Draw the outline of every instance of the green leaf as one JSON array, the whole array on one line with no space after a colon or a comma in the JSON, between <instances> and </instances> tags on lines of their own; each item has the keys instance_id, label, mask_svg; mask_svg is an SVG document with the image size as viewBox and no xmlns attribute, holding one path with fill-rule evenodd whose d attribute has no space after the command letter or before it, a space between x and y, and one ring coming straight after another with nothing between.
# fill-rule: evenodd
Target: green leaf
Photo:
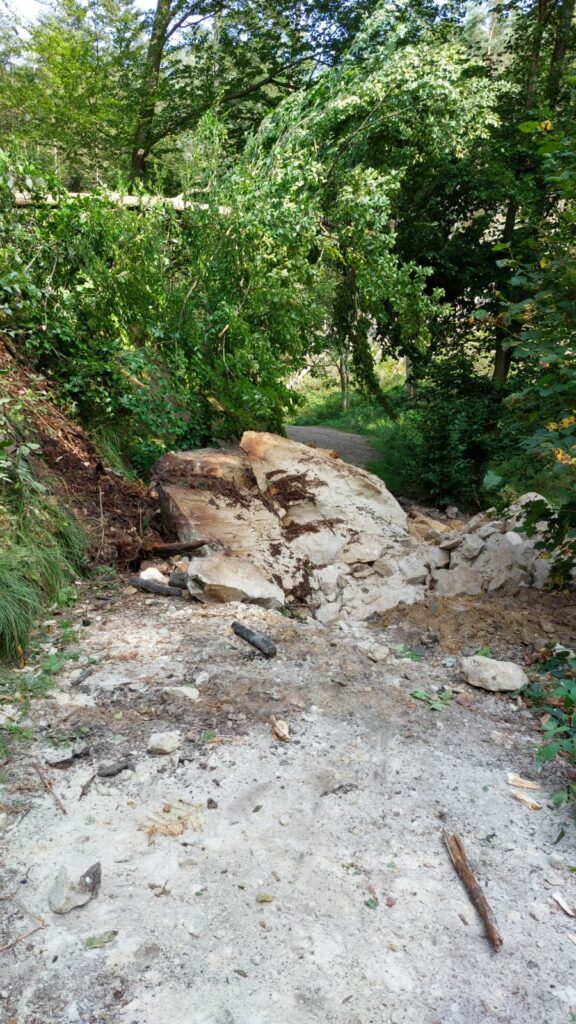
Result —
<instances>
[{"instance_id":1,"label":"green leaf","mask_svg":"<svg viewBox=\"0 0 576 1024\"><path fill-rule=\"evenodd\" d=\"M97 935L88 936L84 941L84 946L88 949L92 949L101 948L111 943L117 937L118 933L116 930L110 930Z\"/></svg>"}]
</instances>

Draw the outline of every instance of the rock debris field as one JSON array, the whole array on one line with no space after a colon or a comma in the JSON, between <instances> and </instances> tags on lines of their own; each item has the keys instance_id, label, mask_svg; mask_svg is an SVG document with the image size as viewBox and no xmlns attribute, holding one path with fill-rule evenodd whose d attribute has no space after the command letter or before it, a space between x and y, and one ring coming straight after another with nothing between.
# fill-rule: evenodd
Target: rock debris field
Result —
<instances>
[{"instance_id":1,"label":"rock debris field","mask_svg":"<svg viewBox=\"0 0 576 1024\"><path fill-rule=\"evenodd\" d=\"M147 594L111 574L79 587L71 654L52 689L28 711L33 740L18 744L3 771L1 791L0 1020L6 1024L399 1024L568 1024L576 1018L576 891L574 825L568 811L554 809L550 797L569 777L562 761L535 770L534 751L542 736L537 713L515 695L551 622L557 642L570 643L576 619L574 600L533 588L542 581L540 562L515 521L432 522L421 513L407 518L378 480L330 458L331 483L317 486L349 514L312 532L293 528L311 522L313 486L291 502L275 476L276 496L261 492L268 517L257 518L254 480L247 481L251 499L233 533L224 531L239 503L223 500L224 490L189 489L175 480L177 456L156 480L166 515L181 516L174 533L185 544L190 523L208 550L143 568L144 580L186 578L170 595ZM504 945L496 952L446 849L444 834L459 833L477 880L492 909ZM328 456L287 442L307 464L305 485L327 473ZM267 658L232 630L233 621L271 639L277 654ZM459 650L444 642L447 619L465 612L467 632ZM281 466L281 444L252 434L252 451ZM256 576L231 575L219 575L223 560L250 560ZM56 649L61 623L57 617L44 624L44 650ZM522 637L511 627L513 606L527 596ZM251 527L251 553L231 541ZM364 496L352 502L349 472ZM258 577L259 592L238 594ZM326 605L339 605L337 617L321 612ZM508 580L494 584L506 561ZM269 544L280 544L272 567Z\"/></svg>"}]
</instances>

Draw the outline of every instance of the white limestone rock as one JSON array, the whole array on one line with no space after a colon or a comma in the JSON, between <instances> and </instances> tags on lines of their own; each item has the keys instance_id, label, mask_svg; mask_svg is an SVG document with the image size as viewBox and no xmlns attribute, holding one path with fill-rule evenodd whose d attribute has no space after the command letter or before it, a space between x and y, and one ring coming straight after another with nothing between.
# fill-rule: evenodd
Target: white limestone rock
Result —
<instances>
[{"instance_id":1,"label":"white limestone rock","mask_svg":"<svg viewBox=\"0 0 576 1024\"><path fill-rule=\"evenodd\" d=\"M266 608L279 608L285 606L285 593L278 584L268 578L262 569L247 560L223 555L214 555L207 558L192 559L188 571L188 588L192 596L205 603L222 603L236 601L256 604Z\"/></svg>"},{"instance_id":2,"label":"white limestone rock","mask_svg":"<svg viewBox=\"0 0 576 1024\"><path fill-rule=\"evenodd\" d=\"M147 748L148 753L160 755L165 755L173 753L181 746L181 740L179 731L154 732L149 738Z\"/></svg>"},{"instance_id":3,"label":"white limestone rock","mask_svg":"<svg viewBox=\"0 0 576 1024\"><path fill-rule=\"evenodd\" d=\"M496 660L478 655L461 658L460 666L463 677L470 685L493 692L514 691L527 684L529 680L522 668L513 662Z\"/></svg>"}]
</instances>

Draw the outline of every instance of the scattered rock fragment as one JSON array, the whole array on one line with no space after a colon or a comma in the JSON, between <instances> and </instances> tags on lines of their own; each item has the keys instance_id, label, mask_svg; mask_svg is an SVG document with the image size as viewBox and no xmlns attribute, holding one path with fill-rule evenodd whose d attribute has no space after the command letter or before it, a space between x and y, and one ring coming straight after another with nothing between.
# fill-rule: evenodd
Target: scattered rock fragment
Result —
<instances>
[{"instance_id":1,"label":"scattered rock fragment","mask_svg":"<svg viewBox=\"0 0 576 1024\"><path fill-rule=\"evenodd\" d=\"M164 687L163 693L171 696L184 698L192 702L198 701L200 696L199 690L193 686L187 686L172 686Z\"/></svg>"},{"instance_id":2,"label":"scattered rock fragment","mask_svg":"<svg viewBox=\"0 0 576 1024\"><path fill-rule=\"evenodd\" d=\"M272 732L275 739L284 742L291 742L291 738L287 722L274 716L270 719Z\"/></svg>"},{"instance_id":3,"label":"scattered rock fragment","mask_svg":"<svg viewBox=\"0 0 576 1024\"><path fill-rule=\"evenodd\" d=\"M500 661L479 655L474 655L469 657L463 657L460 663L461 671L464 678L469 684L492 692L513 691L518 689L528 683L528 677L521 667L512 662Z\"/></svg>"},{"instance_id":4,"label":"scattered rock fragment","mask_svg":"<svg viewBox=\"0 0 576 1024\"><path fill-rule=\"evenodd\" d=\"M149 738L147 748L148 753L163 755L170 754L176 751L181 745L180 733L175 731L153 733Z\"/></svg>"},{"instance_id":5,"label":"scattered rock fragment","mask_svg":"<svg viewBox=\"0 0 576 1024\"><path fill-rule=\"evenodd\" d=\"M100 861L93 865L82 875L78 879L71 878L65 866L61 867L50 891L48 899L50 908L54 913L65 914L76 908L84 905L97 896L100 887L102 874Z\"/></svg>"},{"instance_id":6,"label":"scattered rock fragment","mask_svg":"<svg viewBox=\"0 0 576 1024\"><path fill-rule=\"evenodd\" d=\"M142 580L155 582L163 584L166 584L168 581L160 570L155 567L150 567L141 571L139 575Z\"/></svg>"},{"instance_id":7,"label":"scattered rock fragment","mask_svg":"<svg viewBox=\"0 0 576 1024\"><path fill-rule=\"evenodd\" d=\"M463 558L471 561L477 557L485 547L485 541L476 534L470 534L465 537L460 548L460 553Z\"/></svg>"}]
</instances>

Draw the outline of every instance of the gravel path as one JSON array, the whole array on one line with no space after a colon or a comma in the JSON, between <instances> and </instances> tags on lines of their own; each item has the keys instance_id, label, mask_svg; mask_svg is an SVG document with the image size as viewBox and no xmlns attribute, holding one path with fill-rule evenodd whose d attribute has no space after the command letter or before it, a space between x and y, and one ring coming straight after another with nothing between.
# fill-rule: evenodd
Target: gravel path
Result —
<instances>
[{"instance_id":1,"label":"gravel path","mask_svg":"<svg viewBox=\"0 0 576 1024\"><path fill-rule=\"evenodd\" d=\"M295 441L306 444L313 444L322 448L335 449L345 462L365 468L368 462L375 459L376 455L375 451L367 439L363 435L341 431L333 428L310 426L288 426L287 431L288 437Z\"/></svg>"},{"instance_id":2,"label":"gravel path","mask_svg":"<svg viewBox=\"0 0 576 1024\"><path fill-rule=\"evenodd\" d=\"M466 689L467 704L450 701L440 714L410 695L416 687L455 687L458 668L447 668L443 649L413 634L421 664L381 647L402 638L395 627L340 624L329 629L247 604L214 606L117 591L106 607L88 586L73 613L78 623L78 661L65 664L55 689L32 705L30 723L38 737L31 749L21 744L3 773L0 848L0 943L1 961L0 1022L27 1024L362 1024L566 1024L575 1018L573 919L560 911L551 894L558 890L570 908L576 902L576 877L571 871L574 828L550 804L554 767L544 766L537 814L514 799L506 773L533 775L536 722L502 695ZM477 914L449 860L442 837L444 828L459 832L504 936L504 950L495 957ZM68 913L53 913L47 897L62 865L74 879L100 861L103 881L96 898ZM275 659L260 658L229 629L234 616L277 642ZM167 731L178 747L163 755L148 752L150 736ZM278 743L270 727L273 715L288 723L293 743ZM84 752L65 760L75 743Z\"/></svg>"}]
</instances>

